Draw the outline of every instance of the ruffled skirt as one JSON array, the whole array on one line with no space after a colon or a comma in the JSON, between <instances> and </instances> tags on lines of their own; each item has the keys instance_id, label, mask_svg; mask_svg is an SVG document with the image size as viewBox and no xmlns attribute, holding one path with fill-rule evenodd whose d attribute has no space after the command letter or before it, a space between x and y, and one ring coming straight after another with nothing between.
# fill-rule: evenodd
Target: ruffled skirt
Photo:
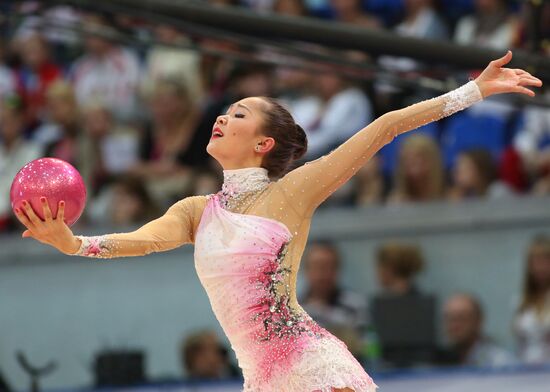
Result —
<instances>
[{"instance_id":1,"label":"ruffled skirt","mask_svg":"<svg viewBox=\"0 0 550 392\"><path fill-rule=\"evenodd\" d=\"M274 364L270 379L266 382L262 382L252 374L244 374L245 380L242 392L331 392L335 389L349 388L356 392L374 392L377 386L359 363L349 351L344 343L332 335L328 334L321 338L313 340L308 345L286 361Z\"/></svg>"}]
</instances>

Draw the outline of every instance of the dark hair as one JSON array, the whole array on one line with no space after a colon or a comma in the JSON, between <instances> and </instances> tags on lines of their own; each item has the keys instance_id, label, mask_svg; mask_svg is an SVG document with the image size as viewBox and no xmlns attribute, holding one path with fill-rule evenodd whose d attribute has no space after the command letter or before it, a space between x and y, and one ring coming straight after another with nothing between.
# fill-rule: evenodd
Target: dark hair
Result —
<instances>
[{"instance_id":1,"label":"dark hair","mask_svg":"<svg viewBox=\"0 0 550 392\"><path fill-rule=\"evenodd\" d=\"M321 248L330 252L332 255L335 262L335 267L338 269L341 263L341 258L339 250L335 243L329 239L320 239L312 241L307 248L306 256L309 256L309 253L315 248ZM306 268L309 261L309 257L306 257L305 260Z\"/></svg>"},{"instance_id":2,"label":"dark hair","mask_svg":"<svg viewBox=\"0 0 550 392\"><path fill-rule=\"evenodd\" d=\"M196 359L207 344L210 338L214 338L221 356L227 361L227 351L223 345L217 341L216 334L210 330L204 330L193 333L185 338L180 347L180 362L185 365L187 371L191 373L195 369L193 369Z\"/></svg>"},{"instance_id":3,"label":"dark hair","mask_svg":"<svg viewBox=\"0 0 550 392\"><path fill-rule=\"evenodd\" d=\"M479 173L482 182L480 192L485 193L490 185L494 181L498 178L498 174L495 166L496 166L492 156L490 152L484 149L478 148L474 149L468 150L462 153L464 157L466 157L470 159Z\"/></svg>"},{"instance_id":4,"label":"dark hair","mask_svg":"<svg viewBox=\"0 0 550 392\"><path fill-rule=\"evenodd\" d=\"M287 109L282 106L279 102L272 98L266 97L261 97L269 106L264 112L264 125L261 131L264 135L275 138L275 145L273 149L265 155L261 166L268 170L270 176L275 177L279 177L285 174L288 170L292 162L301 158L307 150L307 137L302 127L295 123L294 119Z\"/></svg>"},{"instance_id":5,"label":"dark hair","mask_svg":"<svg viewBox=\"0 0 550 392\"><path fill-rule=\"evenodd\" d=\"M383 266L389 268L398 276L407 279L411 278L419 272L421 271L424 263L422 253L419 247L415 245L403 243L395 241L391 241L383 244L377 249L377 261L379 266Z\"/></svg>"}]
</instances>

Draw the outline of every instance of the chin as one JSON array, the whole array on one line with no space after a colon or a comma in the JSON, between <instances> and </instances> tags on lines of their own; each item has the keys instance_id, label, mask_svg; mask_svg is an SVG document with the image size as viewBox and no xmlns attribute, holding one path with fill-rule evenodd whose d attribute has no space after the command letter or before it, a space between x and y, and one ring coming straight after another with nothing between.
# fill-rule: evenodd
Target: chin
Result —
<instances>
[{"instance_id":1,"label":"chin","mask_svg":"<svg viewBox=\"0 0 550 392\"><path fill-rule=\"evenodd\" d=\"M212 157L217 160L218 160L218 162L221 157L222 159L225 154L222 152L223 148L215 142L210 141L206 148L207 153Z\"/></svg>"}]
</instances>

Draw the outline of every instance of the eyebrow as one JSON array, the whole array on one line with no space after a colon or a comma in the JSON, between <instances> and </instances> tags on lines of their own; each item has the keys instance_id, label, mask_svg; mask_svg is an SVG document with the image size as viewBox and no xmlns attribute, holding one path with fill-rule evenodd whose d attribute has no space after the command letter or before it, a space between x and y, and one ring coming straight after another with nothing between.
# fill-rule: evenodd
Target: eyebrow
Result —
<instances>
[{"instance_id":1,"label":"eyebrow","mask_svg":"<svg viewBox=\"0 0 550 392\"><path fill-rule=\"evenodd\" d=\"M247 110L252 114L252 112L246 105L239 103L238 102L237 106L241 107ZM231 104L227 110L228 113L234 105L235 104Z\"/></svg>"},{"instance_id":2,"label":"eyebrow","mask_svg":"<svg viewBox=\"0 0 550 392\"><path fill-rule=\"evenodd\" d=\"M246 105L239 103L238 102L238 106L239 106L247 110L252 114L252 112Z\"/></svg>"}]
</instances>

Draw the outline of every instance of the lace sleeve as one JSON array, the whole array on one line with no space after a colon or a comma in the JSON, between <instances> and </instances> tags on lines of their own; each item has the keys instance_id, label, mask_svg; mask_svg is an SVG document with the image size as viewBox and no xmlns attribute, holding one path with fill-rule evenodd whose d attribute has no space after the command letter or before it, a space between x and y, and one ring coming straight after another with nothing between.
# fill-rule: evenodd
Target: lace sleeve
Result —
<instances>
[{"instance_id":1,"label":"lace sleeve","mask_svg":"<svg viewBox=\"0 0 550 392\"><path fill-rule=\"evenodd\" d=\"M96 236L75 236L81 241L79 250L70 255L98 258L112 258L145 255L154 252L166 251L194 241L194 234L204 206L204 196L195 196L180 200L169 208L164 215L144 225L135 231L127 233L115 233Z\"/></svg>"},{"instance_id":2,"label":"lace sleeve","mask_svg":"<svg viewBox=\"0 0 550 392\"><path fill-rule=\"evenodd\" d=\"M296 204L302 209L301 213L305 215L311 215L317 206L351 177L378 151L398 135L450 115L482 100L482 95L476 83L472 81L456 89L440 96L385 114L358 132L337 148L322 157L298 167L279 180L281 187Z\"/></svg>"}]
</instances>

